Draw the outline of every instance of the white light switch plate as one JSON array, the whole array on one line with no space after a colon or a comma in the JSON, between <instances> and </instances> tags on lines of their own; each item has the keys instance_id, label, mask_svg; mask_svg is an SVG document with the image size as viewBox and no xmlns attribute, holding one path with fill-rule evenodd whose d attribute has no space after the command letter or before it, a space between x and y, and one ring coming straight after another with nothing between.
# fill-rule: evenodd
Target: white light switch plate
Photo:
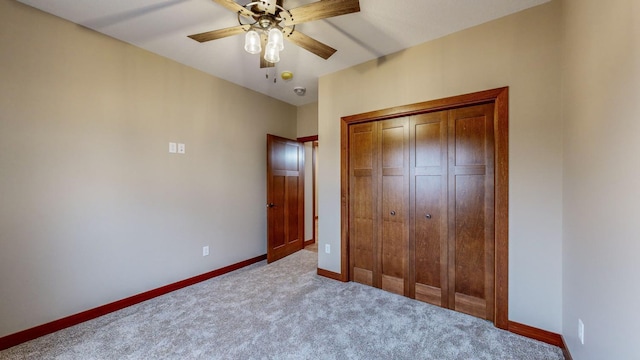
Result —
<instances>
[{"instance_id":1,"label":"white light switch plate","mask_svg":"<svg viewBox=\"0 0 640 360\"><path fill-rule=\"evenodd\" d=\"M174 142L170 142L169 145L169 153L176 153L177 151L177 144Z\"/></svg>"},{"instance_id":2,"label":"white light switch plate","mask_svg":"<svg viewBox=\"0 0 640 360\"><path fill-rule=\"evenodd\" d=\"M330 254L330 244L325 244L325 252L326 254Z\"/></svg>"}]
</instances>

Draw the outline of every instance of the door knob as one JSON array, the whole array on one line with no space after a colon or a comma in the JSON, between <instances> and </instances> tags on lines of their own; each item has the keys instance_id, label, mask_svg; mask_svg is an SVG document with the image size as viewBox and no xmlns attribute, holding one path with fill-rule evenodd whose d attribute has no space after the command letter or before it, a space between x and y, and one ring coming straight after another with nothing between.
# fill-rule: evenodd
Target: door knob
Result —
<instances>
[{"instance_id":1,"label":"door knob","mask_svg":"<svg viewBox=\"0 0 640 360\"><path fill-rule=\"evenodd\" d=\"M389 213L393 216L397 215L396 214L395 210L393 210Z\"/></svg>"},{"instance_id":2,"label":"door knob","mask_svg":"<svg viewBox=\"0 0 640 360\"><path fill-rule=\"evenodd\" d=\"M267 203L267 208L271 208L275 206L273 203L269 203L268 205Z\"/></svg>"},{"instance_id":3,"label":"door knob","mask_svg":"<svg viewBox=\"0 0 640 360\"><path fill-rule=\"evenodd\" d=\"M427 214L424 216L428 219L431 219L432 217L432 215L431 214Z\"/></svg>"}]
</instances>

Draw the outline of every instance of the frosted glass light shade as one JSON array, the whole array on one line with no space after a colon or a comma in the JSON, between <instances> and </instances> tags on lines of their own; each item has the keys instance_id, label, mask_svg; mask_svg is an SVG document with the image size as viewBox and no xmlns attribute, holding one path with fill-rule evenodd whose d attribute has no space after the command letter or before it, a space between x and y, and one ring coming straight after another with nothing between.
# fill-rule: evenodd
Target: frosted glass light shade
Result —
<instances>
[{"instance_id":1,"label":"frosted glass light shade","mask_svg":"<svg viewBox=\"0 0 640 360\"><path fill-rule=\"evenodd\" d=\"M245 38L245 44L244 48L248 53L253 54L257 54L261 52L261 42L259 34L255 31L251 30L246 33Z\"/></svg>"},{"instance_id":2,"label":"frosted glass light shade","mask_svg":"<svg viewBox=\"0 0 640 360\"><path fill-rule=\"evenodd\" d=\"M279 50L277 44L270 42L269 42L266 47L264 58L267 61L271 63L276 63L280 61L279 52Z\"/></svg>"},{"instance_id":3,"label":"frosted glass light shade","mask_svg":"<svg viewBox=\"0 0 640 360\"><path fill-rule=\"evenodd\" d=\"M283 36L282 32L278 29L277 28L273 28L269 30L268 35L268 43L274 43L277 45L278 51L282 51L284 48Z\"/></svg>"}]
</instances>

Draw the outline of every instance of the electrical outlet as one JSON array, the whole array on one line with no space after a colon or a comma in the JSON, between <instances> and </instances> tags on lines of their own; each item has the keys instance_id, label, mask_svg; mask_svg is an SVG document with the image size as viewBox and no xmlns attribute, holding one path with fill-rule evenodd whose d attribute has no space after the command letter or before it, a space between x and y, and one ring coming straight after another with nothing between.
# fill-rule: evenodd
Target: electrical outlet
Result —
<instances>
[{"instance_id":1,"label":"electrical outlet","mask_svg":"<svg viewBox=\"0 0 640 360\"><path fill-rule=\"evenodd\" d=\"M330 254L330 244L325 244L325 252L326 254Z\"/></svg>"},{"instance_id":2,"label":"electrical outlet","mask_svg":"<svg viewBox=\"0 0 640 360\"><path fill-rule=\"evenodd\" d=\"M584 345L584 324L582 320L580 319L578 319L578 337L582 345Z\"/></svg>"},{"instance_id":3,"label":"electrical outlet","mask_svg":"<svg viewBox=\"0 0 640 360\"><path fill-rule=\"evenodd\" d=\"M208 256L209 254L209 246L204 246L202 249L202 256Z\"/></svg>"},{"instance_id":4,"label":"electrical outlet","mask_svg":"<svg viewBox=\"0 0 640 360\"><path fill-rule=\"evenodd\" d=\"M178 143L177 146L177 150L178 154L184 154L186 153L185 144L183 143Z\"/></svg>"}]
</instances>

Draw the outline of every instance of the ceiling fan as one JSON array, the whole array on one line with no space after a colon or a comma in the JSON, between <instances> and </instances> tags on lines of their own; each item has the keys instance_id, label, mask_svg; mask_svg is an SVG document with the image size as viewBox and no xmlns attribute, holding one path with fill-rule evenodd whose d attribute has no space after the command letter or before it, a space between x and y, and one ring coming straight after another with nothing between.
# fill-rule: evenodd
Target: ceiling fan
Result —
<instances>
[{"instance_id":1,"label":"ceiling fan","mask_svg":"<svg viewBox=\"0 0 640 360\"><path fill-rule=\"evenodd\" d=\"M253 1L242 5L233 0L212 0L237 14L239 25L227 28L191 35L187 37L202 43L239 34L245 33L245 51L254 54L260 53L260 68L273 67L279 60L279 53L283 48L283 37L299 46L324 59L331 57L337 50L295 30L295 26L302 23L356 12L360 12L359 0L323 0L291 9L287 9L283 7L284 0L267 0Z\"/></svg>"}]
</instances>

